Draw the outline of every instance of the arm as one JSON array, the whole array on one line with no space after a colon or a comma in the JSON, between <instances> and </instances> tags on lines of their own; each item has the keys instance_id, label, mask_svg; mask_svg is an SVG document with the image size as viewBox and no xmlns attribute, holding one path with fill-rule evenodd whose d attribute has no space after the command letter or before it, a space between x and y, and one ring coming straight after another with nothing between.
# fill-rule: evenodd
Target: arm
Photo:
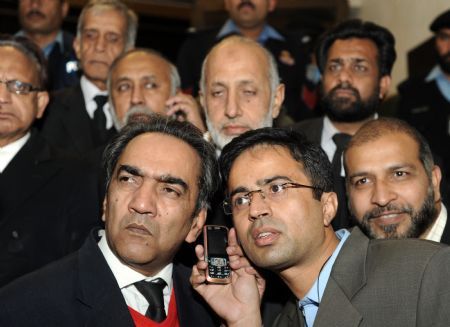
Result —
<instances>
[{"instance_id":1,"label":"arm","mask_svg":"<svg viewBox=\"0 0 450 327\"><path fill-rule=\"evenodd\" d=\"M230 266L232 269L232 274L231 283L224 285L206 284L205 272L207 265L204 259L204 248L198 244L195 250L199 260L196 266L194 265L191 277L191 283L193 287L205 300L218 315L226 321L227 325L236 327L241 326L247 327L256 326L261 326L260 302L265 288L265 282L244 256L242 250L238 244L234 229L232 228L229 234L229 245L227 250L230 260Z\"/></svg>"}]
</instances>

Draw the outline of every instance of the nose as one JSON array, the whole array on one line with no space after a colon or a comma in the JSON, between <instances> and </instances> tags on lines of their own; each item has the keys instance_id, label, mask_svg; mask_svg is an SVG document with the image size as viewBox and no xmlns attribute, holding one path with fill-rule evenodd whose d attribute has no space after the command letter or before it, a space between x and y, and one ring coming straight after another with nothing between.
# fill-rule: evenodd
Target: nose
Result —
<instances>
[{"instance_id":1,"label":"nose","mask_svg":"<svg viewBox=\"0 0 450 327\"><path fill-rule=\"evenodd\" d=\"M339 71L338 75L338 79L340 83L350 83L351 85L352 75L350 71L350 68L346 66L343 66L341 70Z\"/></svg>"},{"instance_id":2,"label":"nose","mask_svg":"<svg viewBox=\"0 0 450 327\"><path fill-rule=\"evenodd\" d=\"M106 46L106 39L102 36L104 35L98 35L95 41L95 50L98 52L103 52L105 50Z\"/></svg>"},{"instance_id":3,"label":"nose","mask_svg":"<svg viewBox=\"0 0 450 327\"><path fill-rule=\"evenodd\" d=\"M252 194L251 199L251 201L249 205L249 220L252 221L271 215L271 209L269 204L264 194L260 191Z\"/></svg>"},{"instance_id":4,"label":"nose","mask_svg":"<svg viewBox=\"0 0 450 327\"><path fill-rule=\"evenodd\" d=\"M143 93L140 87L138 86L133 86L132 90L131 99L131 104L134 105L140 105L144 103L144 100Z\"/></svg>"},{"instance_id":5,"label":"nose","mask_svg":"<svg viewBox=\"0 0 450 327\"><path fill-rule=\"evenodd\" d=\"M41 1L43 0L31 0L31 5L33 9L37 8L41 6Z\"/></svg>"},{"instance_id":6,"label":"nose","mask_svg":"<svg viewBox=\"0 0 450 327\"><path fill-rule=\"evenodd\" d=\"M379 206L383 207L387 205L393 201L397 198L397 194L387 182L381 181L377 181L374 185L372 193L372 199L371 197L372 203L373 203Z\"/></svg>"},{"instance_id":7,"label":"nose","mask_svg":"<svg viewBox=\"0 0 450 327\"><path fill-rule=\"evenodd\" d=\"M144 183L135 189L131 197L129 204L129 211L133 213L137 213L142 215L146 215L154 217L157 215L156 196L155 191L152 186L146 183Z\"/></svg>"},{"instance_id":8,"label":"nose","mask_svg":"<svg viewBox=\"0 0 450 327\"><path fill-rule=\"evenodd\" d=\"M11 93L7 88L6 82L0 81L0 103L9 103L11 100Z\"/></svg>"},{"instance_id":9,"label":"nose","mask_svg":"<svg viewBox=\"0 0 450 327\"><path fill-rule=\"evenodd\" d=\"M237 92L232 90L228 93L225 110L225 115L229 118L234 118L241 115L241 111L239 97L237 94Z\"/></svg>"}]
</instances>

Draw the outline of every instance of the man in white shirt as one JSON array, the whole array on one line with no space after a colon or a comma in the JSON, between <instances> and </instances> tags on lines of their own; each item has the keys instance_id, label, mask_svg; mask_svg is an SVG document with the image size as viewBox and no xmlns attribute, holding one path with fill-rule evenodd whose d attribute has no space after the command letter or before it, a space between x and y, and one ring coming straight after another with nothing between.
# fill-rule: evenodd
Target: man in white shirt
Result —
<instances>
[{"instance_id":1,"label":"man in white shirt","mask_svg":"<svg viewBox=\"0 0 450 327\"><path fill-rule=\"evenodd\" d=\"M92 0L85 5L78 20L77 35L74 41L74 48L80 63L83 74L79 84L55 94L49 106L42 128L43 133L51 144L77 156L83 156L89 151L106 143L114 133L112 117L107 102L107 74L112 63L122 52L133 47L135 42L137 27L137 15L118 0Z\"/></svg>"},{"instance_id":2,"label":"man in white shirt","mask_svg":"<svg viewBox=\"0 0 450 327\"><path fill-rule=\"evenodd\" d=\"M218 170L213 146L203 139L203 134L189 124L154 115L145 122L127 125L105 150L107 177L107 192L104 202L103 219L106 225L104 230L94 230L83 246L76 254L47 267L12 284L0 292L0 302L5 304L0 313L0 326L82 326L86 325L105 326L145 326L157 322L170 326L218 326L189 285L190 269L173 261L184 240L189 243L194 242L201 232L206 219L206 211L210 197L218 185ZM148 297L145 288L158 288L160 293Z\"/></svg>"},{"instance_id":3,"label":"man in white shirt","mask_svg":"<svg viewBox=\"0 0 450 327\"><path fill-rule=\"evenodd\" d=\"M421 238L450 244L450 227L447 221L447 211L442 201L440 192L441 170L434 162L430 148L424 137L404 121L393 119L381 118L367 123L354 135L345 151L346 186L349 199L349 208L353 218L364 232L371 238Z\"/></svg>"}]
</instances>

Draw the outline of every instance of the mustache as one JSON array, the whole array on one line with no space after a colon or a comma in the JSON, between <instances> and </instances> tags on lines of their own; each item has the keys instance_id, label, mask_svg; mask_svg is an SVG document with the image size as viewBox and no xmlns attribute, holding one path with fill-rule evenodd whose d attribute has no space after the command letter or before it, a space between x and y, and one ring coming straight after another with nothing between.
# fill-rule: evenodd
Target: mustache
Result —
<instances>
[{"instance_id":1,"label":"mustache","mask_svg":"<svg viewBox=\"0 0 450 327\"><path fill-rule=\"evenodd\" d=\"M45 19L46 15L40 11L36 9L33 9L29 11L26 15L27 18L29 18L34 15L38 16Z\"/></svg>"},{"instance_id":2,"label":"mustache","mask_svg":"<svg viewBox=\"0 0 450 327\"><path fill-rule=\"evenodd\" d=\"M447 61L449 61L450 59L450 52L447 53L440 56L442 60Z\"/></svg>"},{"instance_id":3,"label":"mustache","mask_svg":"<svg viewBox=\"0 0 450 327\"><path fill-rule=\"evenodd\" d=\"M333 94L339 90L347 90L352 92L355 97L358 97L359 95L359 91L350 84L346 82L339 84L330 90L329 94Z\"/></svg>"},{"instance_id":4,"label":"mustache","mask_svg":"<svg viewBox=\"0 0 450 327\"><path fill-rule=\"evenodd\" d=\"M248 0L244 0L242 1L241 1L237 8L238 8L238 10L242 9L243 7L248 6L253 9L256 9L255 5L250 1Z\"/></svg>"},{"instance_id":5,"label":"mustache","mask_svg":"<svg viewBox=\"0 0 450 327\"><path fill-rule=\"evenodd\" d=\"M413 214L413 209L407 206L403 206L399 207L394 204L390 204L384 207L377 207L372 210L368 212L363 216L363 220L368 221L368 220L376 218L388 212L405 213L411 215Z\"/></svg>"}]
</instances>

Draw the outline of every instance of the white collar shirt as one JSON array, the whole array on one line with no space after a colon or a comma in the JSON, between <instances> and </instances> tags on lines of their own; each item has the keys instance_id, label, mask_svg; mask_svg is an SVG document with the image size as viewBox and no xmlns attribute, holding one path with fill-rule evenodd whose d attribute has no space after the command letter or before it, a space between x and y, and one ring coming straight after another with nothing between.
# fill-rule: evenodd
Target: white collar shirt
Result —
<instances>
[{"instance_id":1,"label":"white collar shirt","mask_svg":"<svg viewBox=\"0 0 450 327\"><path fill-rule=\"evenodd\" d=\"M99 95L103 95L108 96L107 91L102 91L95 85L91 82L83 75L80 80L80 84L84 99L86 109L89 116L92 120L94 117L94 113L97 108L97 105L94 99L95 96ZM103 107L103 111L105 115L106 119L106 129L110 129L113 125L112 117L110 111L110 106L107 101Z\"/></svg>"},{"instance_id":2,"label":"white collar shirt","mask_svg":"<svg viewBox=\"0 0 450 327\"><path fill-rule=\"evenodd\" d=\"M28 140L30 137L30 132L29 132L24 135L24 136L13 142L8 144L4 147L0 147L0 173L2 173L8 165L22 148Z\"/></svg>"},{"instance_id":3,"label":"white collar shirt","mask_svg":"<svg viewBox=\"0 0 450 327\"><path fill-rule=\"evenodd\" d=\"M442 203L440 212L435 222L433 223L432 227L425 237L426 240L432 240L430 241L440 242L447 222L447 212L446 208Z\"/></svg>"}]
</instances>

